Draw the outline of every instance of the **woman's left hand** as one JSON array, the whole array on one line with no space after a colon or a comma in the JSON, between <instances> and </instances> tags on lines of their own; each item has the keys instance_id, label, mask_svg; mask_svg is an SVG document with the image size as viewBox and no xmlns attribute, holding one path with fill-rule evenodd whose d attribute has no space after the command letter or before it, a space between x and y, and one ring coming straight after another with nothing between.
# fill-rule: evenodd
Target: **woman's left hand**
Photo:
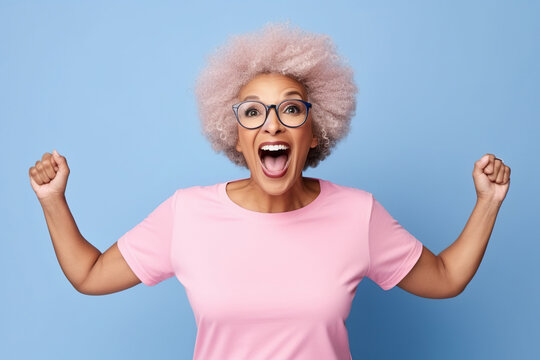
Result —
<instances>
[{"instance_id":1,"label":"woman's left hand","mask_svg":"<svg viewBox=\"0 0 540 360\"><path fill-rule=\"evenodd\" d=\"M486 154L476 162L473 171L473 178L475 185L478 200L486 200L501 205L507 193L510 182L510 167L504 165L502 160L495 157L495 154Z\"/></svg>"}]
</instances>

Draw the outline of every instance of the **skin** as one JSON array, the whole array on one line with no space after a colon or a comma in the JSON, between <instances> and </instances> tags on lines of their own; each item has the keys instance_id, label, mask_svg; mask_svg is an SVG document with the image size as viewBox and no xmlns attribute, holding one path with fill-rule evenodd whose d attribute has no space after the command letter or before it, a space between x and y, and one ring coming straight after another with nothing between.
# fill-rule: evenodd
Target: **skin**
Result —
<instances>
[{"instance_id":1,"label":"skin","mask_svg":"<svg viewBox=\"0 0 540 360\"><path fill-rule=\"evenodd\" d=\"M42 207L57 258L63 272L74 288L81 293L89 295L104 295L124 290L140 283L140 281L125 261L118 249L116 242L107 250L103 254L82 236L69 209L65 196L66 185L70 170L65 157L55 151L51 153L46 153L29 170L30 182Z\"/></svg>"},{"instance_id":2,"label":"skin","mask_svg":"<svg viewBox=\"0 0 540 360\"><path fill-rule=\"evenodd\" d=\"M511 169L493 154L488 153L475 162L472 174L477 196L477 200L473 210L463 230L456 241L436 256L424 246L421 256L413 268L400 282L397 286L415 295L430 298L448 298L457 296L463 291L472 279L480 264L486 249L499 210L509 189Z\"/></svg>"},{"instance_id":3,"label":"skin","mask_svg":"<svg viewBox=\"0 0 540 360\"><path fill-rule=\"evenodd\" d=\"M306 206L320 194L319 181L302 177L302 170L309 148L317 146L317 140L312 131L312 120L310 115L305 124L298 128L288 128L280 124L274 111L270 111L267 121L261 128L253 130L245 129L238 124L238 139L236 150L243 153L248 164L251 174L250 178L229 183L226 190L232 201L249 210L267 213L289 211ZM67 204L65 193L69 170L65 157L54 151L43 155L29 171L30 182L43 209L49 231L58 260L64 273L75 289L86 295L101 295L122 291L141 282L132 271L120 253L116 242L103 253L89 243L80 233ZM424 246L420 258L408 274L396 285L414 295L429 298L449 298L459 295L472 279L480 264L495 222L496 217L509 188L510 178L510 168L492 154L486 154L476 162L472 173L477 195L477 201L472 213L458 239L437 256ZM303 100L307 99L305 88L293 79L277 74L261 74L243 87L237 96L239 101L253 95L266 104L276 104L292 95L284 95L290 91L297 91ZM291 146L291 162L286 175L277 179L268 178L263 173L258 160L258 145L263 141L286 140Z\"/></svg>"},{"instance_id":4,"label":"skin","mask_svg":"<svg viewBox=\"0 0 540 360\"><path fill-rule=\"evenodd\" d=\"M263 126L257 129L246 129L237 123L238 135L236 150L242 153L248 165L251 174L250 178L233 182L228 185L226 190L231 200L243 207L253 211L269 213L291 211L305 206L315 199L321 191L317 180L303 177L302 171L309 149L317 146L319 140L313 133L311 111L304 125L296 128L288 128L279 122L276 112L271 110ZM238 94L238 102L250 99L259 100L266 104L277 104L286 99L301 99L307 102L307 92L302 84L286 76L278 74L259 74L243 87ZM287 141L291 147L289 168L282 178L271 178L265 175L261 167L258 153L259 145L266 141Z\"/></svg>"}]
</instances>

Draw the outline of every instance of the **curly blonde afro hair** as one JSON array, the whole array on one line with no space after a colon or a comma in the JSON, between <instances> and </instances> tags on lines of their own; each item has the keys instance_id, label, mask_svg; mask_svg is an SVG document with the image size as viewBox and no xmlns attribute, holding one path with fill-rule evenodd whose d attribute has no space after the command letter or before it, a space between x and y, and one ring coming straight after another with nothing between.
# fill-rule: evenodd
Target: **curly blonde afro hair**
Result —
<instances>
[{"instance_id":1,"label":"curly blonde afro hair","mask_svg":"<svg viewBox=\"0 0 540 360\"><path fill-rule=\"evenodd\" d=\"M237 97L240 89L259 73L277 73L291 77L301 83L307 91L308 96L307 101L312 103L311 115L313 132L318 138L318 146L309 150L304 168L317 166L320 161L326 158L337 143L348 134L351 120L355 113L357 88L353 79L353 71L337 53L335 45L328 35L311 33L292 27L287 23L275 24L269 23L259 31L231 37L228 42L208 58L208 63L198 77L195 90L203 134L208 138L215 152L223 152L234 164L248 168L245 157L234 148L238 138L237 121L231 106L238 101Z\"/></svg>"}]
</instances>

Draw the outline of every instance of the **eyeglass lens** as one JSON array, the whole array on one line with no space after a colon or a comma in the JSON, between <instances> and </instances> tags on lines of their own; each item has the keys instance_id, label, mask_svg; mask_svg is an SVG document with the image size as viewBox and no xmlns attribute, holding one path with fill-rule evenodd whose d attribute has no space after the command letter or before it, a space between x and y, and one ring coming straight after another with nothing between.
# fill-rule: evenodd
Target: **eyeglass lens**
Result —
<instances>
[{"instance_id":1,"label":"eyeglass lens","mask_svg":"<svg viewBox=\"0 0 540 360\"><path fill-rule=\"evenodd\" d=\"M307 116L307 107L303 102L296 100L287 100L280 104L277 110L279 118L285 125L295 127L303 123ZM255 101L249 101L241 104L238 108L238 117L243 126L250 128L255 128L262 125L264 123L266 116L266 109L263 104Z\"/></svg>"}]
</instances>

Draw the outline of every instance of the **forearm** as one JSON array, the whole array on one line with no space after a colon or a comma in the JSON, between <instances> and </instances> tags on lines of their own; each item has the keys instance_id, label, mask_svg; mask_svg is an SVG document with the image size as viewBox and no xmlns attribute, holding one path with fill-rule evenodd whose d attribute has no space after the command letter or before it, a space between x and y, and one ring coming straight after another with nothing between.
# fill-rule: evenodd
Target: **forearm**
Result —
<instances>
[{"instance_id":1,"label":"forearm","mask_svg":"<svg viewBox=\"0 0 540 360\"><path fill-rule=\"evenodd\" d=\"M40 200L56 255L63 272L75 289L82 283L101 254L101 252L90 243L84 239L79 230L71 213L67 203L65 197L57 197L49 199Z\"/></svg>"},{"instance_id":2,"label":"forearm","mask_svg":"<svg viewBox=\"0 0 540 360\"><path fill-rule=\"evenodd\" d=\"M458 293L462 292L472 279L480 264L486 249L500 207L500 203L478 200L462 232L454 243L444 250L438 255L443 262L447 278Z\"/></svg>"}]
</instances>

